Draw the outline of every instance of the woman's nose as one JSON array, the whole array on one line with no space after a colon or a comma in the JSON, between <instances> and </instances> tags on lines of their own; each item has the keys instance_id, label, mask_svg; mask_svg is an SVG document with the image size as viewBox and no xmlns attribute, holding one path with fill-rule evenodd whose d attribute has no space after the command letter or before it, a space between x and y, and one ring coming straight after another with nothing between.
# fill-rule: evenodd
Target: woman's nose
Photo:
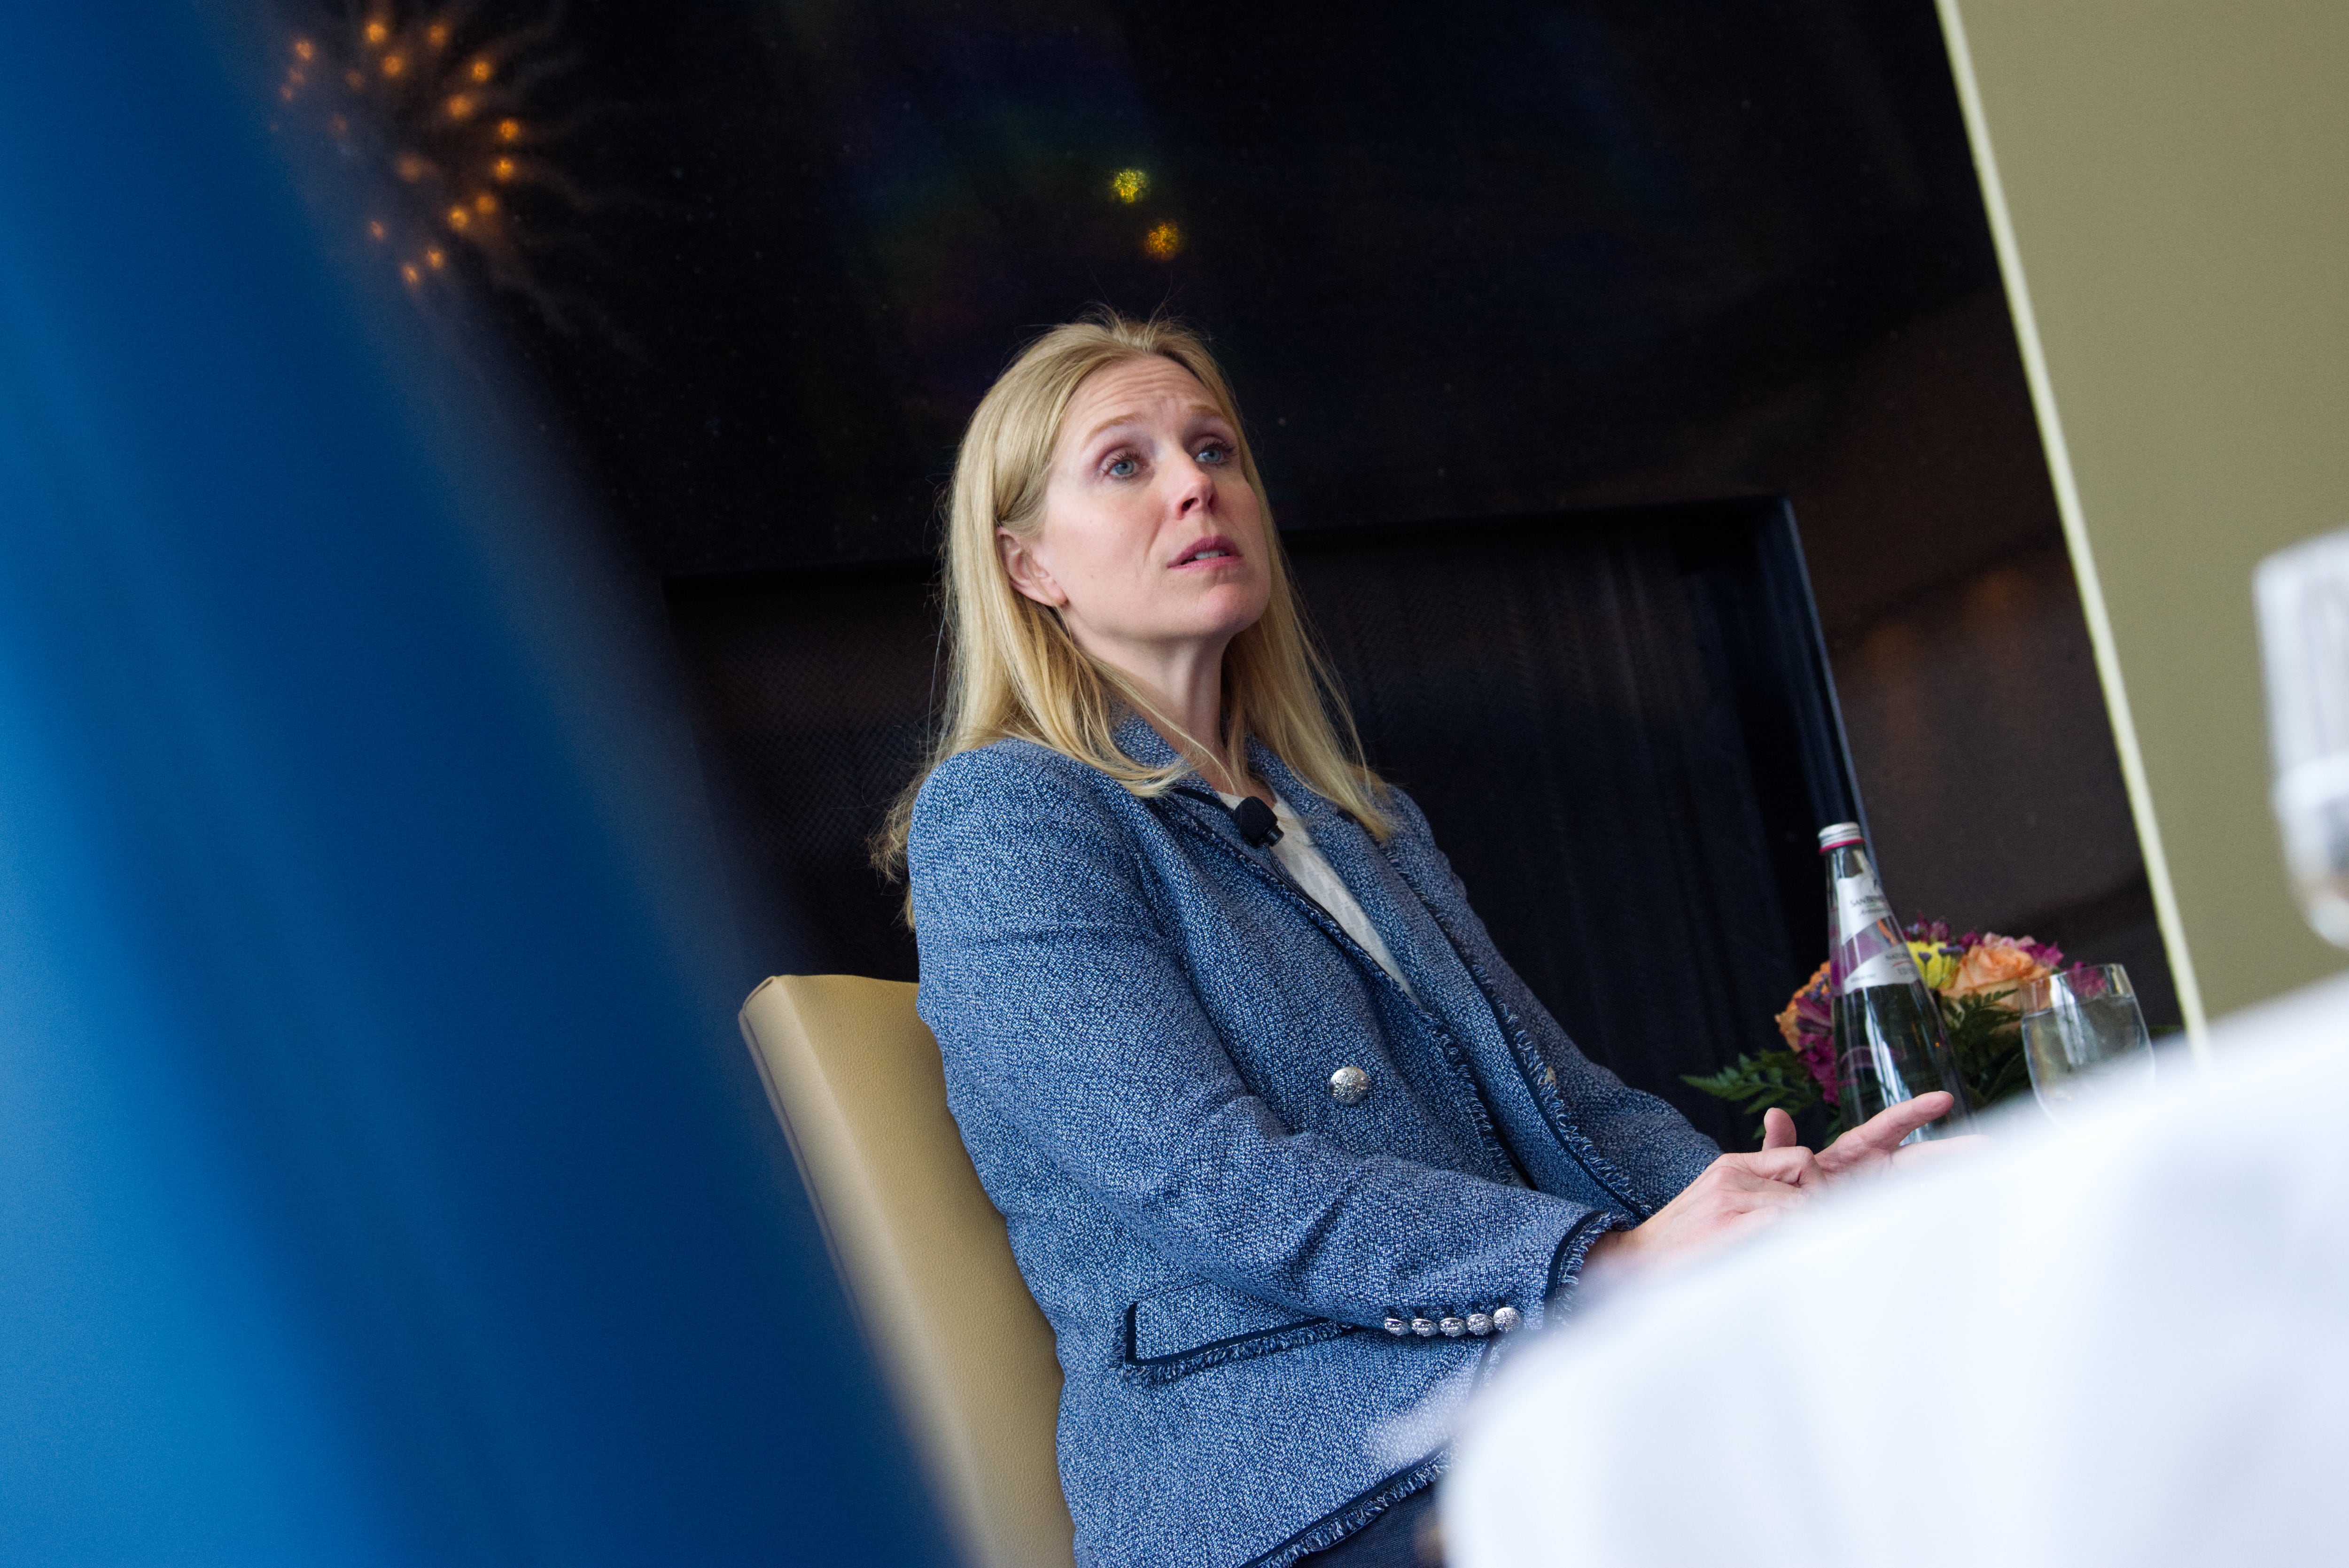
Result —
<instances>
[{"instance_id":1,"label":"woman's nose","mask_svg":"<svg viewBox=\"0 0 2349 1568\"><path fill-rule=\"evenodd\" d=\"M1193 511L1210 508L1215 498L1215 482L1212 471L1194 459L1185 459L1182 469L1182 482L1176 497L1178 516L1187 516Z\"/></svg>"}]
</instances>

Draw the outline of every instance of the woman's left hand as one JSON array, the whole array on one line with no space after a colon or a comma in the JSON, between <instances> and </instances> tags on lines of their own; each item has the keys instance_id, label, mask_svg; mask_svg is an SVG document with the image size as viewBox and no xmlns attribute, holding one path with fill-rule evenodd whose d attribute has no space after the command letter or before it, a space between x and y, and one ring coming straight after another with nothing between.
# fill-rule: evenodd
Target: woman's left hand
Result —
<instances>
[{"instance_id":1,"label":"woman's left hand","mask_svg":"<svg viewBox=\"0 0 2349 1568\"><path fill-rule=\"evenodd\" d=\"M1980 1134L1969 1134L1904 1146L1901 1142L1918 1129L1946 1115L1954 1106L1953 1097L1945 1091L1933 1091L1888 1108L1860 1126L1848 1130L1816 1156L1819 1171L1831 1180L1852 1175L1876 1174L1978 1148L1988 1140ZM1797 1139L1793 1119L1785 1110L1774 1108L1764 1112L1764 1150L1796 1146Z\"/></svg>"}]
</instances>

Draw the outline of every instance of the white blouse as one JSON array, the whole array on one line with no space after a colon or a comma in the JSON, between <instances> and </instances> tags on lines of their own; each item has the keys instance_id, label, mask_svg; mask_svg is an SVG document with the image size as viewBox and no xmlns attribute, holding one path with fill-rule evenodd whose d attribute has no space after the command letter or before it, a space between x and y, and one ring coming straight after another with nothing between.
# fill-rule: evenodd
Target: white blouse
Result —
<instances>
[{"instance_id":1,"label":"white blouse","mask_svg":"<svg viewBox=\"0 0 2349 1568\"><path fill-rule=\"evenodd\" d=\"M1350 889L1313 843L1307 828L1283 799L1274 796L1275 817L1283 835L1271 846L1273 854L1303 891L1318 903L1410 995L1412 986ZM1217 792L1227 806L1236 808L1245 797Z\"/></svg>"}]
</instances>

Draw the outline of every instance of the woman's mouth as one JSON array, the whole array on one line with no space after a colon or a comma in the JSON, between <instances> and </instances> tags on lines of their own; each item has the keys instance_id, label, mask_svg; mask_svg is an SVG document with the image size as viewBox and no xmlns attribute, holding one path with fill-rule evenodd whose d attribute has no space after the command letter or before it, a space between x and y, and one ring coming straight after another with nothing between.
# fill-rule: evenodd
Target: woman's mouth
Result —
<instances>
[{"instance_id":1,"label":"woman's mouth","mask_svg":"<svg viewBox=\"0 0 2349 1568\"><path fill-rule=\"evenodd\" d=\"M1241 558L1237 546L1226 538L1218 535L1206 537L1195 542L1177 556L1171 565L1178 569L1196 566L1210 569L1218 564L1238 562Z\"/></svg>"}]
</instances>

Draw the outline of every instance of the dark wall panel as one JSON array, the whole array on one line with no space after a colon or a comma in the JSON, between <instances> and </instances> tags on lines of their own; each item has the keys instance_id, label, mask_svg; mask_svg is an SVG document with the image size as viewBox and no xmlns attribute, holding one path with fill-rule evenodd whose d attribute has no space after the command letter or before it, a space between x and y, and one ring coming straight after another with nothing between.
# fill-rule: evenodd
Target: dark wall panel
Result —
<instances>
[{"instance_id":1,"label":"dark wall panel","mask_svg":"<svg viewBox=\"0 0 2349 1568\"><path fill-rule=\"evenodd\" d=\"M670 602L706 770L733 847L732 892L761 972L741 976L746 993L778 953L790 953L799 972L851 974L911 981L918 976L912 935L902 918L903 887L889 885L872 864L867 847L893 799L920 767L930 723L940 644L928 565L916 561L885 567L697 578L671 583Z\"/></svg>"}]
</instances>

